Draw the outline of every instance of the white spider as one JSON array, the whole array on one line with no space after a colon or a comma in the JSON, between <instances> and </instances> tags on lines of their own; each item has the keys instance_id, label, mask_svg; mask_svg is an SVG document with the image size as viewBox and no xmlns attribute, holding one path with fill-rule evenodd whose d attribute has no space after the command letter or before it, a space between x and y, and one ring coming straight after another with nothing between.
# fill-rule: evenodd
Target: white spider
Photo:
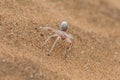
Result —
<instances>
[{"instance_id":1,"label":"white spider","mask_svg":"<svg viewBox=\"0 0 120 80\"><path fill-rule=\"evenodd\" d=\"M56 39L53 44L49 52L48 53L49 56L50 54L54 48L56 43L57 43L58 40L64 40L69 43L69 45L67 49L67 53L68 52L71 50L72 44L72 39L73 39L72 35L66 33L66 32L68 28L68 23L66 21L62 21L64 22L61 22L60 26L60 30L57 30L50 27L40 27L40 29L51 31L53 33L49 33L52 34L52 35L48 37L42 45L41 48L46 44L49 40L50 39L53 37L56 37Z\"/></svg>"}]
</instances>

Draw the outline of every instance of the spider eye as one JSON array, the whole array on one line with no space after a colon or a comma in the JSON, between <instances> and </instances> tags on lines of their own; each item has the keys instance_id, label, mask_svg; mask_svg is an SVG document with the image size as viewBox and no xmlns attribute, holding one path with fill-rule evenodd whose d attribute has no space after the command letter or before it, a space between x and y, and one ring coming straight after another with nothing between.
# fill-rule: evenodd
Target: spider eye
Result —
<instances>
[{"instance_id":1,"label":"spider eye","mask_svg":"<svg viewBox=\"0 0 120 80\"><path fill-rule=\"evenodd\" d=\"M68 23L66 21L62 21L60 25L60 30L65 31L66 31L68 27Z\"/></svg>"}]
</instances>

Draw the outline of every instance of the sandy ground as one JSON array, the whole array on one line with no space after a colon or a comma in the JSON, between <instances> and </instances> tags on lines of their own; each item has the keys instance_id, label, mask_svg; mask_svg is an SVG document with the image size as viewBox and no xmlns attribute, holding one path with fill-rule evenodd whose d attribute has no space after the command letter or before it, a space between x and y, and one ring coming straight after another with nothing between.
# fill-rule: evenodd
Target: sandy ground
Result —
<instances>
[{"instance_id":1,"label":"sandy ground","mask_svg":"<svg viewBox=\"0 0 120 80\"><path fill-rule=\"evenodd\" d=\"M97 0L93 1L87 0L0 0L0 57L0 80L120 80L120 8L119 4L120 4L119 0ZM68 54L66 59L64 58L66 47L67 49L67 43L63 41L57 43L55 48L49 57L46 54L50 48L54 40L55 39L51 39L46 46L42 49L40 49L41 44L43 43L48 36L48 34L43 31L39 29L39 26L49 26L59 30L59 25L62 20L68 21L69 25L68 33L72 34L74 38L73 45L71 52ZM44 33L44 36L39 34Z\"/></svg>"}]
</instances>

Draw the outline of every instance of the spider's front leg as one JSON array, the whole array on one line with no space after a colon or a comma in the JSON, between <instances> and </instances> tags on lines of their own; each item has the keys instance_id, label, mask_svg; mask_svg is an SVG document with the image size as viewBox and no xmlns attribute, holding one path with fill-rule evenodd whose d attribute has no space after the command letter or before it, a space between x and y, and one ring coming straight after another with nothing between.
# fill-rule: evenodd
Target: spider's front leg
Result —
<instances>
[{"instance_id":1,"label":"spider's front leg","mask_svg":"<svg viewBox=\"0 0 120 80\"><path fill-rule=\"evenodd\" d=\"M55 46L55 45L60 38L59 35L54 42L49 52L48 53L49 56L50 54L54 48Z\"/></svg>"},{"instance_id":2,"label":"spider's front leg","mask_svg":"<svg viewBox=\"0 0 120 80\"><path fill-rule=\"evenodd\" d=\"M49 31L55 31L55 29L50 27L40 27L38 28L44 30Z\"/></svg>"}]
</instances>

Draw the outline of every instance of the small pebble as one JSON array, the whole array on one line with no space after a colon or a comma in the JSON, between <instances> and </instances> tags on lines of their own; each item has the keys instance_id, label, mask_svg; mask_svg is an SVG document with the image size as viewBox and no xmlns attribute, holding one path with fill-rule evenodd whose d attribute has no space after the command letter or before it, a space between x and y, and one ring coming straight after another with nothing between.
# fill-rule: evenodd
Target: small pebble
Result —
<instances>
[{"instance_id":1,"label":"small pebble","mask_svg":"<svg viewBox=\"0 0 120 80\"><path fill-rule=\"evenodd\" d=\"M119 52L115 52L115 55L119 54L117 53Z\"/></svg>"},{"instance_id":2,"label":"small pebble","mask_svg":"<svg viewBox=\"0 0 120 80\"><path fill-rule=\"evenodd\" d=\"M40 36L44 36L43 33L40 33Z\"/></svg>"},{"instance_id":3,"label":"small pebble","mask_svg":"<svg viewBox=\"0 0 120 80\"><path fill-rule=\"evenodd\" d=\"M4 60L3 58L2 62L6 62L5 58Z\"/></svg>"},{"instance_id":4,"label":"small pebble","mask_svg":"<svg viewBox=\"0 0 120 80\"><path fill-rule=\"evenodd\" d=\"M34 77L32 73L30 76L32 79Z\"/></svg>"}]
</instances>

